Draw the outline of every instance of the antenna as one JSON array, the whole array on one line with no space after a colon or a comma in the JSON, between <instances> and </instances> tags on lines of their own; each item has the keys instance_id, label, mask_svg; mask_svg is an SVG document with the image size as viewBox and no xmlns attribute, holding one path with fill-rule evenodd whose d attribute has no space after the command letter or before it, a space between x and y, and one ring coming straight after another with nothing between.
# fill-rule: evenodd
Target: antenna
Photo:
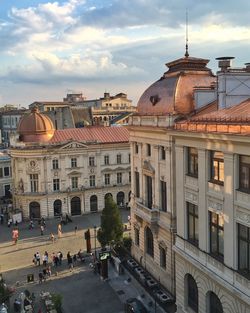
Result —
<instances>
[{"instance_id":1,"label":"antenna","mask_svg":"<svg viewBox=\"0 0 250 313\"><path fill-rule=\"evenodd\" d=\"M188 48L188 11L186 8L186 48L185 57L189 57Z\"/></svg>"}]
</instances>

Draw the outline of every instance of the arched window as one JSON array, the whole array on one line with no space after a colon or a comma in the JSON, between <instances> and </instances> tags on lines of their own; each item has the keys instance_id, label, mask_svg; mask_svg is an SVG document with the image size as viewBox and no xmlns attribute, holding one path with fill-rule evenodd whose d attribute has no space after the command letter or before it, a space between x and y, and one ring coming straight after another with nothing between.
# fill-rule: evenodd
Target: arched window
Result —
<instances>
[{"instance_id":1,"label":"arched window","mask_svg":"<svg viewBox=\"0 0 250 313\"><path fill-rule=\"evenodd\" d=\"M98 199L96 195L92 195L90 198L90 211L92 212L96 212L98 209Z\"/></svg>"},{"instance_id":2,"label":"arched window","mask_svg":"<svg viewBox=\"0 0 250 313\"><path fill-rule=\"evenodd\" d=\"M151 229L148 227L146 227L145 236L146 234L146 253L153 257L154 257L154 246L153 235Z\"/></svg>"},{"instance_id":3,"label":"arched window","mask_svg":"<svg viewBox=\"0 0 250 313\"><path fill-rule=\"evenodd\" d=\"M124 192L121 191L117 193L117 198L116 196L117 200L117 205L121 207L124 205L124 199L125 195Z\"/></svg>"},{"instance_id":4,"label":"arched window","mask_svg":"<svg viewBox=\"0 0 250 313\"><path fill-rule=\"evenodd\" d=\"M57 199L59 200L55 200L54 203L54 216L60 216L62 213L62 204L61 200Z\"/></svg>"},{"instance_id":5,"label":"arched window","mask_svg":"<svg viewBox=\"0 0 250 313\"><path fill-rule=\"evenodd\" d=\"M217 295L213 292L209 292L208 295L209 299L208 300L209 309L208 310L209 313L223 313L223 308L220 300Z\"/></svg>"},{"instance_id":6,"label":"arched window","mask_svg":"<svg viewBox=\"0 0 250 313\"><path fill-rule=\"evenodd\" d=\"M187 276L187 301L188 307L190 307L194 312L198 313L198 290L196 282L193 277L189 274Z\"/></svg>"},{"instance_id":7,"label":"arched window","mask_svg":"<svg viewBox=\"0 0 250 313\"><path fill-rule=\"evenodd\" d=\"M71 200L71 215L81 215L81 201L79 197L73 197Z\"/></svg>"}]
</instances>

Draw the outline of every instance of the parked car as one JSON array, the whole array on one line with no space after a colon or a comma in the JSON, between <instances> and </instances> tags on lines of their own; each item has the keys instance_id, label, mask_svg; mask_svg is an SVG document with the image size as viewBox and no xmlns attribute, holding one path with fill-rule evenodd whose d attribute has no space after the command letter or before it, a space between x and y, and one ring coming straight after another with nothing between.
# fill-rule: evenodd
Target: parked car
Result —
<instances>
[{"instance_id":1,"label":"parked car","mask_svg":"<svg viewBox=\"0 0 250 313\"><path fill-rule=\"evenodd\" d=\"M135 298L131 298L127 300L125 304L125 313L149 313L149 312L142 302L142 301L138 300L140 299Z\"/></svg>"}]
</instances>

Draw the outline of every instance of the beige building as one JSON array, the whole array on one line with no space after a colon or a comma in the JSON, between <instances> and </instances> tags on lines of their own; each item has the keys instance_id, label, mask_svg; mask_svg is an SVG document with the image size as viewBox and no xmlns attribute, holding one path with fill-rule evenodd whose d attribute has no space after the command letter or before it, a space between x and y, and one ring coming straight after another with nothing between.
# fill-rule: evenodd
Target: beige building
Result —
<instances>
[{"instance_id":1,"label":"beige building","mask_svg":"<svg viewBox=\"0 0 250 313\"><path fill-rule=\"evenodd\" d=\"M10 151L12 165L14 190L13 195L13 203L15 208L21 208L25 218L51 217L62 214L78 215L91 212L103 210L105 197L109 192L120 206L129 202L130 182L130 156L127 129L120 127L115 128L105 127L88 127L76 129L55 130L52 122L47 116L38 112L36 108L22 119L18 130L19 136L12 137Z\"/></svg>"},{"instance_id":2,"label":"beige building","mask_svg":"<svg viewBox=\"0 0 250 313\"><path fill-rule=\"evenodd\" d=\"M250 191L250 100L249 67L238 69L232 68L230 58L220 58L219 63L220 69L216 78L206 66L208 60L187 57L166 64L169 68L162 78L147 89L139 100L138 107L138 114L131 118L129 127L131 146L132 196L131 205L132 235L133 242L132 253L136 260L148 271L170 292L176 297L177 312L226 313L250 313L250 307Z\"/></svg>"}]
</instances>

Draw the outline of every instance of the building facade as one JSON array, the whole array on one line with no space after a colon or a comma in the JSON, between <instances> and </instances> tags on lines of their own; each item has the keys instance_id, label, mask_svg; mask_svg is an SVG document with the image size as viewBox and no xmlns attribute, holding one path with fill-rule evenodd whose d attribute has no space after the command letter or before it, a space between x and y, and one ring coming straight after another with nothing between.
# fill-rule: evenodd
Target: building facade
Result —
<instances>
[{"instance_id":1,"label":"building facade","mask_svg":"<svg viewBox=\"0 0 250 313\"><path fill-rule=\"evenodd\" d=\"M40 113L34 108L32 113L21 121L19 128L19 138L12 138L10 151L13 173L13 206L22 210L24 218L52 217L63 214L78 215L86 213L100 211L104 208L105 196L111 193L115 201L120 205L124 205L129 202L130 184L130 155L128 139L128 132L125 128L95 127L90 127L75 129L55 130L53 124L46 115Z\"/></svg>"},{"instance_id":2,"label":"building facade","mask_svg":"<svg viewBox=\"0 0 250 313\"><path fill-rule=\"evenodd\" d=\"M250 214L249 196L250 186L250 101L249 66L239 69L231 68L231 58L219 58L220 69L215 77L206 66L208 60L187 57L166 64L169 68L162 78L147 89L138 102L138 114L132 117L129 125L131 148L132 195L131 206L132 234L132 254L136 260L176 297L177 312L182 313L198 312L211 313L250 313Z\"/></svg>"}]
</instances>

